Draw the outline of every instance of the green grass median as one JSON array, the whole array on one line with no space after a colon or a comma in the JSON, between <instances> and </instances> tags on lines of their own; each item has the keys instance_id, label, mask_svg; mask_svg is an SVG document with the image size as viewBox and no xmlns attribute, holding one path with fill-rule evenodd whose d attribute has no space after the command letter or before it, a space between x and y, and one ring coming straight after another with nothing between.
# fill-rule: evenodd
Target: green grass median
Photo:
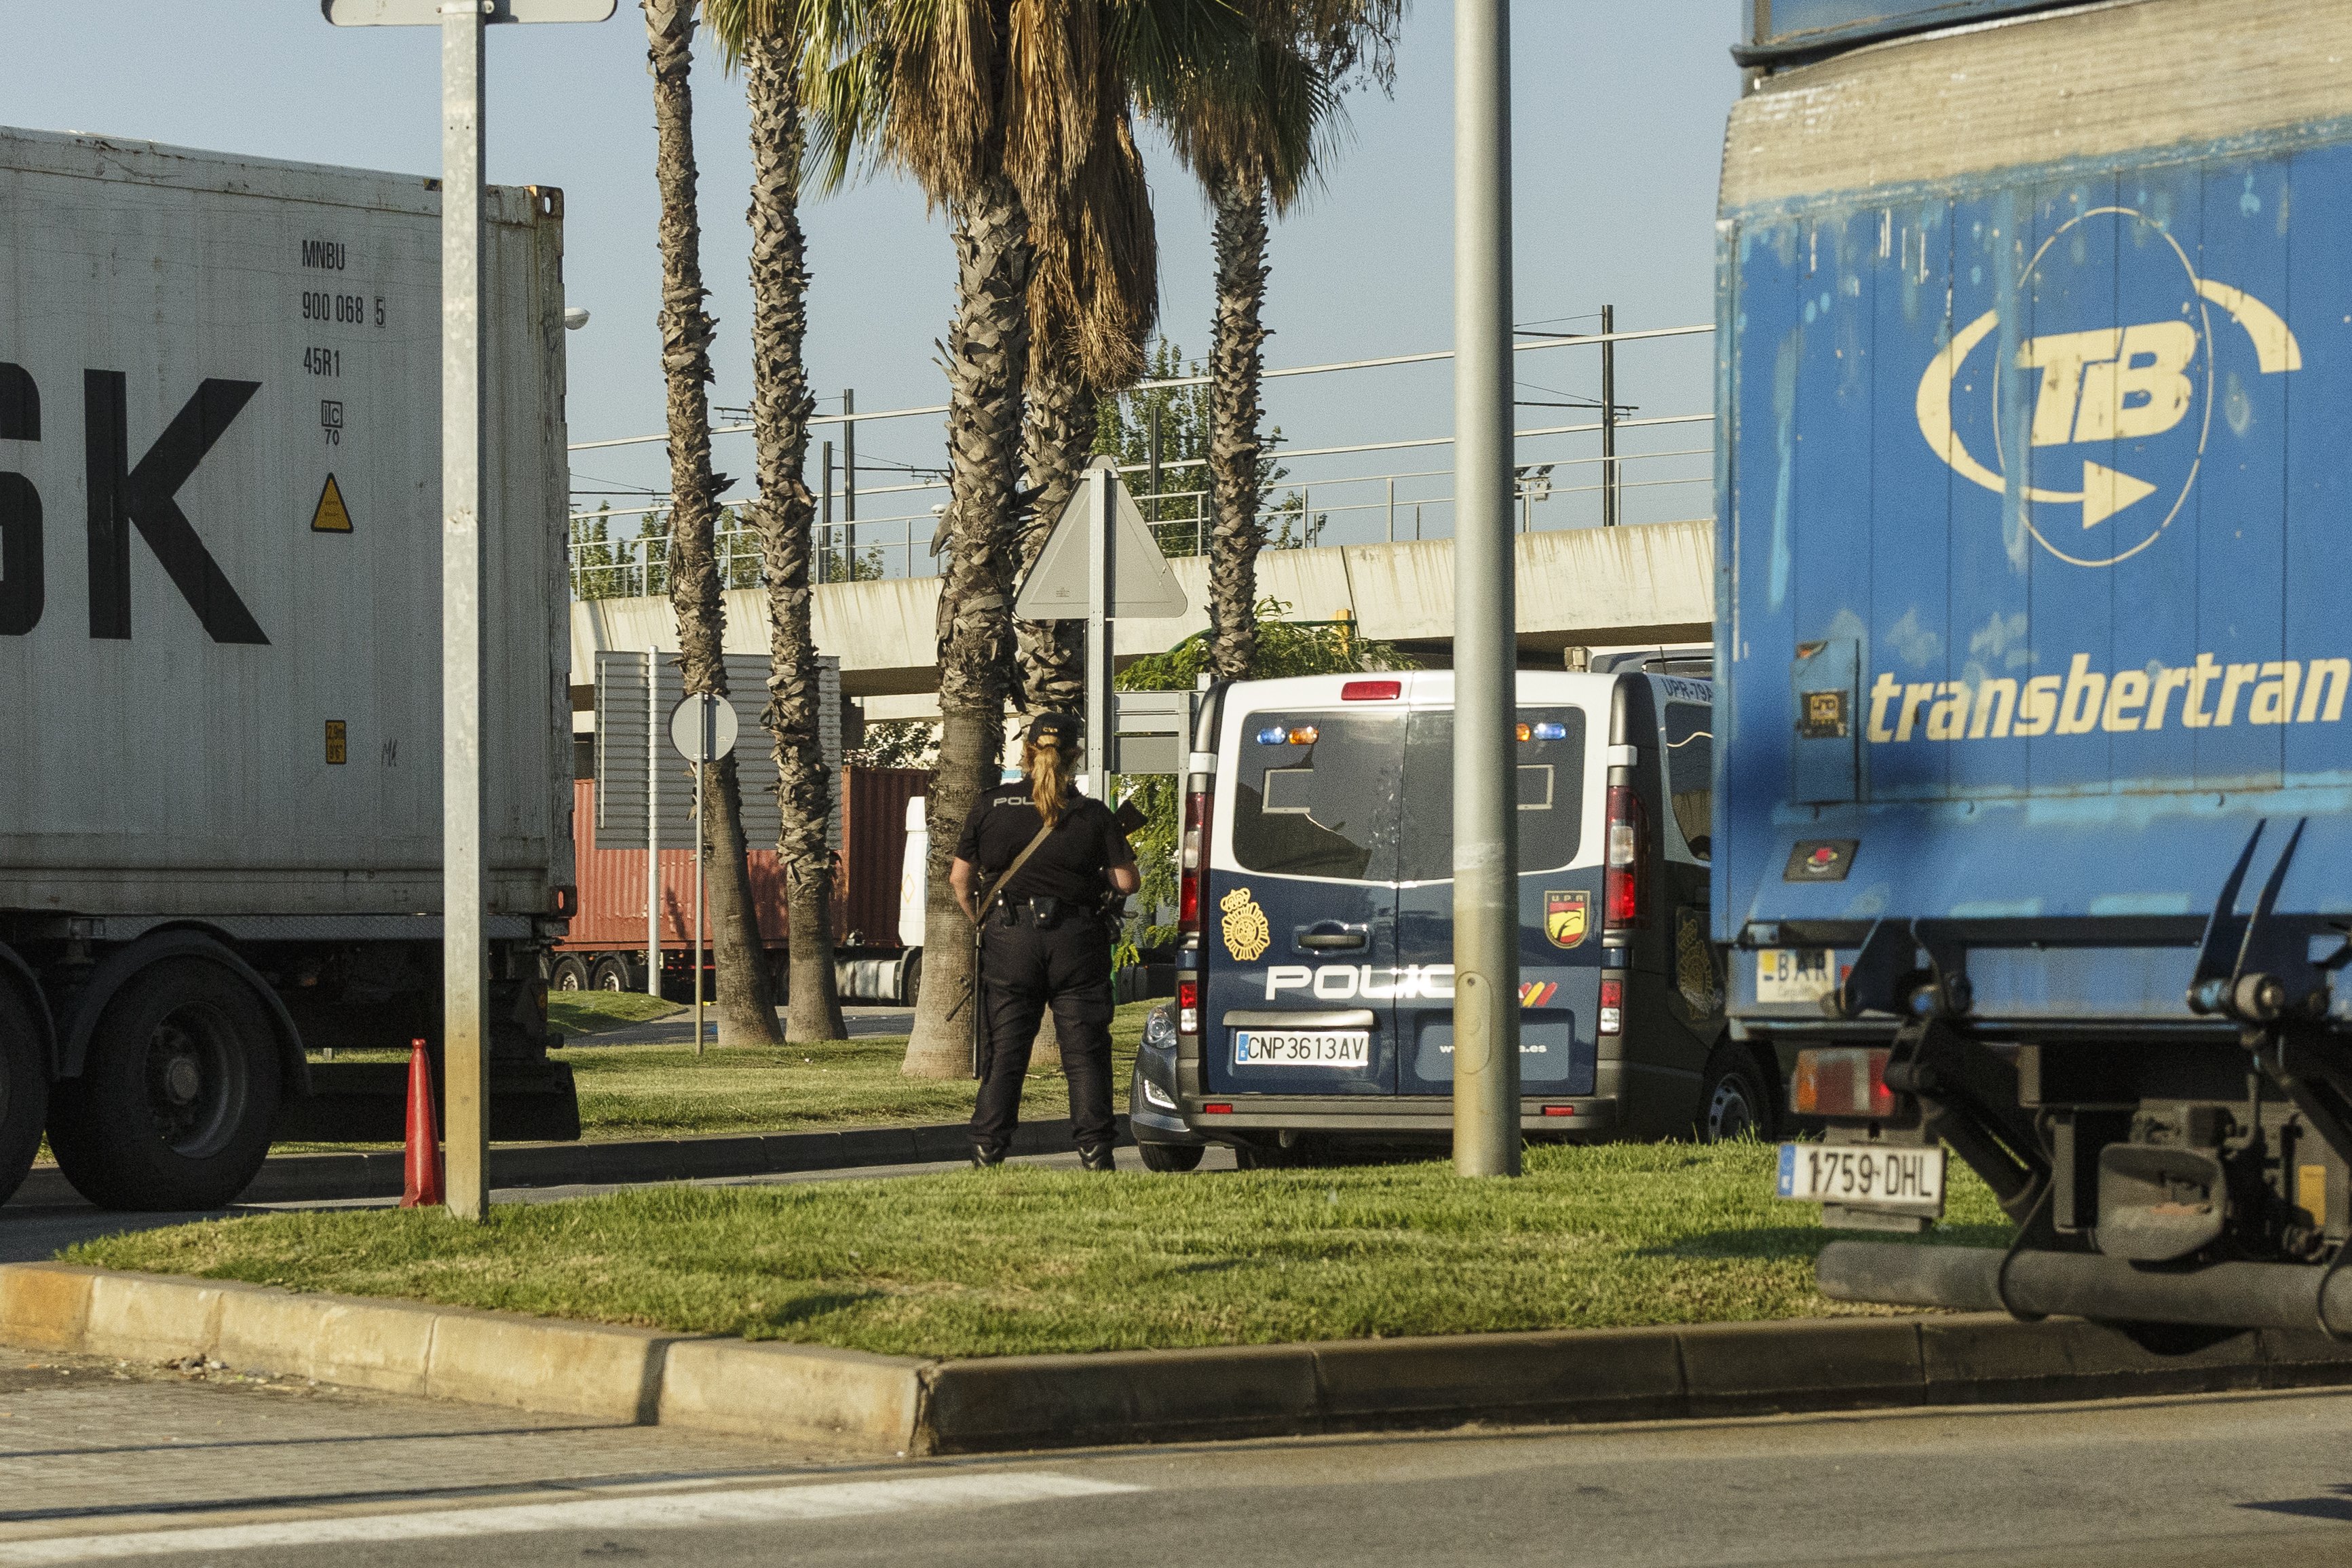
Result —
<instances>
[{"instance_id":1,"label":"green grass median","mask_svg":"<svg viewBox=\"0 0 2352 1568\"><path fill-rule=\"evenodd\" d=\"M1523 1179L1462 1181L1443 1163L1160 1176L1028 1168L746 1188L649 1187L596 1198L498 1208L487 1226L460 1225L438 1212L339 1211L248 1217L109 1238L63 1255L77 1263L899 1354L976 1355L1777 1318L1872 1311L1827 1301L1812 1290L1811 1260L1827 1238L1811 1208L1770 1197L1771 1149L1748 1144L1703 1148L1679 1145L1532 1149ZM1956 1165L1944 1240L1994 1246L2008 1234L1989 1193Z\"/></svg>"},{"instance_id":2,"label":"green grass median","mask_svg":"<svg viewBox=\"0 0 2352 1568\"><path fill-rule=\"evenodd\" d=\"M976 1086L968 1079L908 1079L901 1071L908 1037L875 1035L839 1041L763 1047L709 1046L698 1057L690 1043L595 1043L596 1033L675 1017L677 1005L631 994L579 993L551 998L551 1019L571 1038L551 1059L571 1066L579 1097L583 1141L613 1141L736 1133L961 1122L971 1116ZM1066 1087L1051 1047L1034 1052L1022 1103L1025 1120L1058 1120L1067 1115ZM1114 1108L1126 1111L1132 1061L1151 1001L1120 1007L1112 1021ZM280 1153L390 1146L288 1142L276 1146ZM341 1061L405 1061L404 1052L343 1052Z\"/></svg>"}]
</instances>

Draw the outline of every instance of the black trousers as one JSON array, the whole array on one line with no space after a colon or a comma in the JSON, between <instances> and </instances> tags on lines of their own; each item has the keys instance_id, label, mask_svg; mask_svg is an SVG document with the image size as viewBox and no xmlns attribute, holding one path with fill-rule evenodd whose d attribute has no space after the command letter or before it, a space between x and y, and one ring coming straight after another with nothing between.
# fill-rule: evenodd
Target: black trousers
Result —
<instances>
[{"instance_id":1,"label":"black trousers","mask_svg":"<svg viewBox=\"0 0 2352 1568\"><path fill-rule=\"evenodd\" d=\"M1089 913L1066 912L1053 929L1038 929L1024 908L1019 924L1006 925L992 915L983 934L982 968L988 1048L970 1133L976 1146L998 1155L1010 1147L1034 1040L1045 1009L1053 1012L1062 1051L1076 1141L1081 1148L1110 1145L1115 1136L1110 1079L1110 1021L1114 1011L1110 940L1100 920Z\"/></svg>"}]
</instances>

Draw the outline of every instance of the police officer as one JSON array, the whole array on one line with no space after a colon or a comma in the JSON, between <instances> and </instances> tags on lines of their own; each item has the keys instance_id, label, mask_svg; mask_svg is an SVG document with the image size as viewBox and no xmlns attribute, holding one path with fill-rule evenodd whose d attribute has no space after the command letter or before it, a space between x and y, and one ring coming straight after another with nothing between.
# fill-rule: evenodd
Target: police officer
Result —
<instances>
[{"instance_id":1,"label":"police officer","mask_svg":"<svg viewBox=\"0 0 2352 1568\"><path fill-rule=\"evenodd\" d=\"M1024 1079L1043 1012L1051 1007L1063 1056L1075 1134L1085 1169L1110 1171L1115 1128L1111 1102L1109 1024L1114 1012L1110 930L1105 914L1140 886L1134 853L1109 808L1076 792L1073 778L1081 727L1074 716L1045 713L1032 720L1022 748L1024 779L984 794L962 827L950 883L968 917L983 919L981 979L988 1051L971 1130L975 1166L1000 1165L1013 1140ZM978 904L1009 867L1013 873L983 913Z\"/></svg>"}]
</instances>

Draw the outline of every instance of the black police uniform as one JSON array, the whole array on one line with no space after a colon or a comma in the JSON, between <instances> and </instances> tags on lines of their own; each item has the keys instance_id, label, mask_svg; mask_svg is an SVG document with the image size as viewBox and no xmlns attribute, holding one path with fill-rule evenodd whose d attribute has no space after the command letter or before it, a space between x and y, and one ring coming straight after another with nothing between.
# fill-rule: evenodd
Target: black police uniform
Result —
<instances>
[{"instance_id":1,"label":"black police uniform","mask_svg":"<svg viewBox=\"0 0 2352 1568\"><path fill-rule=\"evenodd\" d=\"M1116 1135L1111 1098L1109 1024L1114 1011L1110 932L1103 913L1112 895L1105 873L1135 858L1110 809L1072 791L1055 828L991 905L982 935L982 975L989 1049L970 1134L982 1158L1000 1158L1011 1145L1033 1046L1045 1009L1052 1008L1063 1057L1076 1141L1082 1151L1107 1155ZM1000 786L979 800L963 828L955 853L978 869L985 890L1033 840L1044 824L1026 779Z\"/></svg>"}]
</instances>

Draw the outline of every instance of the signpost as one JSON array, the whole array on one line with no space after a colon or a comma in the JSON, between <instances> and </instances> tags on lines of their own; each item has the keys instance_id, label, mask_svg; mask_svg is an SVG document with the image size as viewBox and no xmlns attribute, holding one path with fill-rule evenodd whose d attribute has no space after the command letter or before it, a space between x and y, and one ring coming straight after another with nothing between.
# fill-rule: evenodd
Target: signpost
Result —
<instances>
[{"instance_id":1,"label":"signpost","mask_svg":"<svg viewBox=\"0 0 2352 1568\"><path fill-rule=\"evenodd\" d=\"M703 1005L704 908L703 887L705 773L709 765L730 754L736 743L740 724L728 699L708 693L688 695L672 708L667 727L674 746L695 768L695 837L692 891L693 927L692 956L695 1051L698 1057L704 1051Z\"/></svg>"},{"instance_id":2,"label":"signpost","mask_svg":"<svg viewBox=\"0 0 2352 1568\"><path fill-rule=\"evenodd\" d=\"M1167 618L1184 614L1188 602L1110 456L1093 459L1015 597L1015 616L1033 621L1086 620L1085 771L1090 798L1107 801L1112 754L1112 622L1120 617Z\"/></svg>"},{"instance_id":3,"label":"signpost","mask_svg":"<svg viewBox=\"0 0 2352 1568\"><path fill-rule=\"evenodd\" d=\"M458 1218L479 1219L487 1211L488 1096L484 978L485 956L479 737L481 449L483 432L479 308L482 291L483 27L506 22L600 22L614 14L614 0L323 0L324 18L337 26L436 26L442 34L443 596L444 1049L447 1208Z\"/></svg>"}]
</instances>

